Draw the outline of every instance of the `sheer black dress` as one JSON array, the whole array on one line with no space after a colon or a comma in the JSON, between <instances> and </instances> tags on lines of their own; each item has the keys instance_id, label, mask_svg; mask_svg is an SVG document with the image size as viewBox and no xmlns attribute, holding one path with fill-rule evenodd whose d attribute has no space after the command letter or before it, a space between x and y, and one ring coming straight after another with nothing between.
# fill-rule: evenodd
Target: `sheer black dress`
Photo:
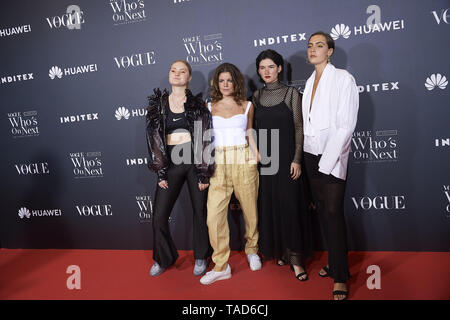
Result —
<instances>
[{"instance_id":1,"label":"sheer black dress","mask_svg":"<svg viewBox=\"0 0 450 320\"><path fill-rule=\"evenodd\" d=\"M295 88L276 82L256 91L253 96L255 127L258 133L258 148L261 154L260 177L258 200L259 245L260 251L266 260L274 258L295 265L304 267L305 259L313 254L312 246L311 225L304 192L304 168L300 177L295 181L291 178L290 167L292 162L302 164L303 142L303 124L301 102L301 96ZM279 163L278 170L273 174L268 175L263 172L273 164L278 153ZM267 129L267 135L263 134L261 129ZM267 147L262 147L265 142ZM271 164L267 162L271 159Z\"/></svg>"}]
</instances>

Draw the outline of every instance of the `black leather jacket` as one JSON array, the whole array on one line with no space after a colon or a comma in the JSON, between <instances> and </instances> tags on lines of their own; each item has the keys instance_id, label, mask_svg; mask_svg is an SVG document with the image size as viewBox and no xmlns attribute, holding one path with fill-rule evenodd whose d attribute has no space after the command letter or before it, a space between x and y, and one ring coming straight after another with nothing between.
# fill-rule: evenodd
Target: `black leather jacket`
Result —
<instances>
[{"instance_id":1,"label":"black leather jacket","mask_svg":"<svg viewBox=\"0 0 450 320\"><path fill-rule=\"evenodd\" d=\"M184 105L187 120L189 128L194 156L194 163L199 183L209 183L209 178L214 174L214 153L212 129L212 118L211 114L201 98L201 94L193 96L190 90L186 88L186 101ZM169 94L165 88L163 92L156 88L153 95L148 97L149 105L147 109L146 126L146 133L149 156L148 165L149 169L157 173L158 177L158 181L167 180L167 173L169 165L169 160L167 152L167 148L165 127L169 104L168 100Z\"/></svg>"}]
</instances>

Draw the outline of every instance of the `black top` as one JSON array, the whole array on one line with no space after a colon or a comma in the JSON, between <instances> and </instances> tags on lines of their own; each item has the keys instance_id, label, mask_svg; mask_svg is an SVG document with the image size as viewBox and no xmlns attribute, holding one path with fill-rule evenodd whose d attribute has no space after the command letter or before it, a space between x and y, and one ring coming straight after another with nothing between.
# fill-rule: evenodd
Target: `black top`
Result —
<instances>
[{"instance_id":1,"label":"black top","mask_svg":"<svg viewBox=\"0 0 450 320\"><path fill-rule=\"evenodd\" d=\"M166 120L166 134L170 134L176 131L178 132L182 130L183 131L189 132L189 129L187 121L185 112L179 113L175 113L170 110L170 108L168 108L168 114Z\"/></svg>"},{"instance_id":2,"label":"black top","mask_svg":"<svg viewBox=\"0 0 450 320\"><path fill-rule=\"evenodd\" d=\"M291 118L294 125L295 133L294 132L295 140L295 153L292 162L300 164L303 150L303 133L302 102L302 98L298 91L293 87L287 86L277 81L277 82L268 84L263 88L256 91L253 96L253 104L255 107L260 107L271 108L279 105L284 102L286 106L292 113ZM280 122L281 127L285 125Z\"/></svg>"}]
</instances>

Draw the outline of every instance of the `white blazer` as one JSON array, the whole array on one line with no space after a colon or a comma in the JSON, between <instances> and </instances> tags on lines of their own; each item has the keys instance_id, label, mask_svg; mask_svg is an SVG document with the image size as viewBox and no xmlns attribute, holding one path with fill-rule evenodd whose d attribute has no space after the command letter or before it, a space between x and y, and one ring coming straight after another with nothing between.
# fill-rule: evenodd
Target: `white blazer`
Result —
<instances>
[{"instance_id":1,"label":"white blazer","mask_svg":"<svg viewBox=\"0 0 450 320\"><path fill-rule=\"evenodd\" d=\"M322 155L319 165L319 171L325 174L331 174L336 177L345 180L347 173L347 167L352 135L356 126L357 116L359 105L359 96L354 77L345 70L335 68L332 64L328 63L323 72L315 93L313 104L310 112L310 104L316 72L314 71L307 81L305 87L302 100L302 107L304 127L304 151L316 155Z\"/></svg>"}]
</instances>

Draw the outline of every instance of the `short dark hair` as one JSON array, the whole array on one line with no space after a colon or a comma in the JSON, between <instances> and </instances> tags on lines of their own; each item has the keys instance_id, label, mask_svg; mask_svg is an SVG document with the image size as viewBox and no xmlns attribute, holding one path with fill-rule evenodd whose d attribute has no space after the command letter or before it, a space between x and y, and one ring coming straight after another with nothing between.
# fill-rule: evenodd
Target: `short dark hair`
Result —
<instances>
[{"instance_id":1,"label":"short dark hair","mask_svg":"<svg viewBox=\"0 0 450 320\"><path fill-rule=\"evenodd\" d=\"M314 33L309 37L308 42L308 44L310 40L313 36L317 35L321 35L325 37L327 45L329 49L332 48L334 53L335 44L333 38L327 33L322 31L318 31Z\"/></svg>"},{"instance_id":2,"label":"short dark hair","mask_svg":"<svg viewBox=\"0 0 450 320\"><path fill-rule=\"evenodd\" d=\"M283 58L279 53L274 50L270 49L268 49L259 53L259 54L256 59L256 71L259 76L259 65L262 60L267 59L271 59L277 66L277 67L281 66L283 70L284 68L284 62ZM278 75L278 79L280 79L280 72ZM262 80L260 76L261 82Z\"/></svg>"},{"instance_id":3,"label":"short dark hair","mask_svg":"<svg viewBox=\"0 0 450 320\"><path fill-rule=\"evenodd\" d=\"M270 59L278 66L276 67L281 66L283 67L284 62L283 58L279 53L274 50L270 49L268 49L259 53L259 54L256 59L256 68L258 72L260 62L265 59Z\"/></svg>"}]
</instances>

